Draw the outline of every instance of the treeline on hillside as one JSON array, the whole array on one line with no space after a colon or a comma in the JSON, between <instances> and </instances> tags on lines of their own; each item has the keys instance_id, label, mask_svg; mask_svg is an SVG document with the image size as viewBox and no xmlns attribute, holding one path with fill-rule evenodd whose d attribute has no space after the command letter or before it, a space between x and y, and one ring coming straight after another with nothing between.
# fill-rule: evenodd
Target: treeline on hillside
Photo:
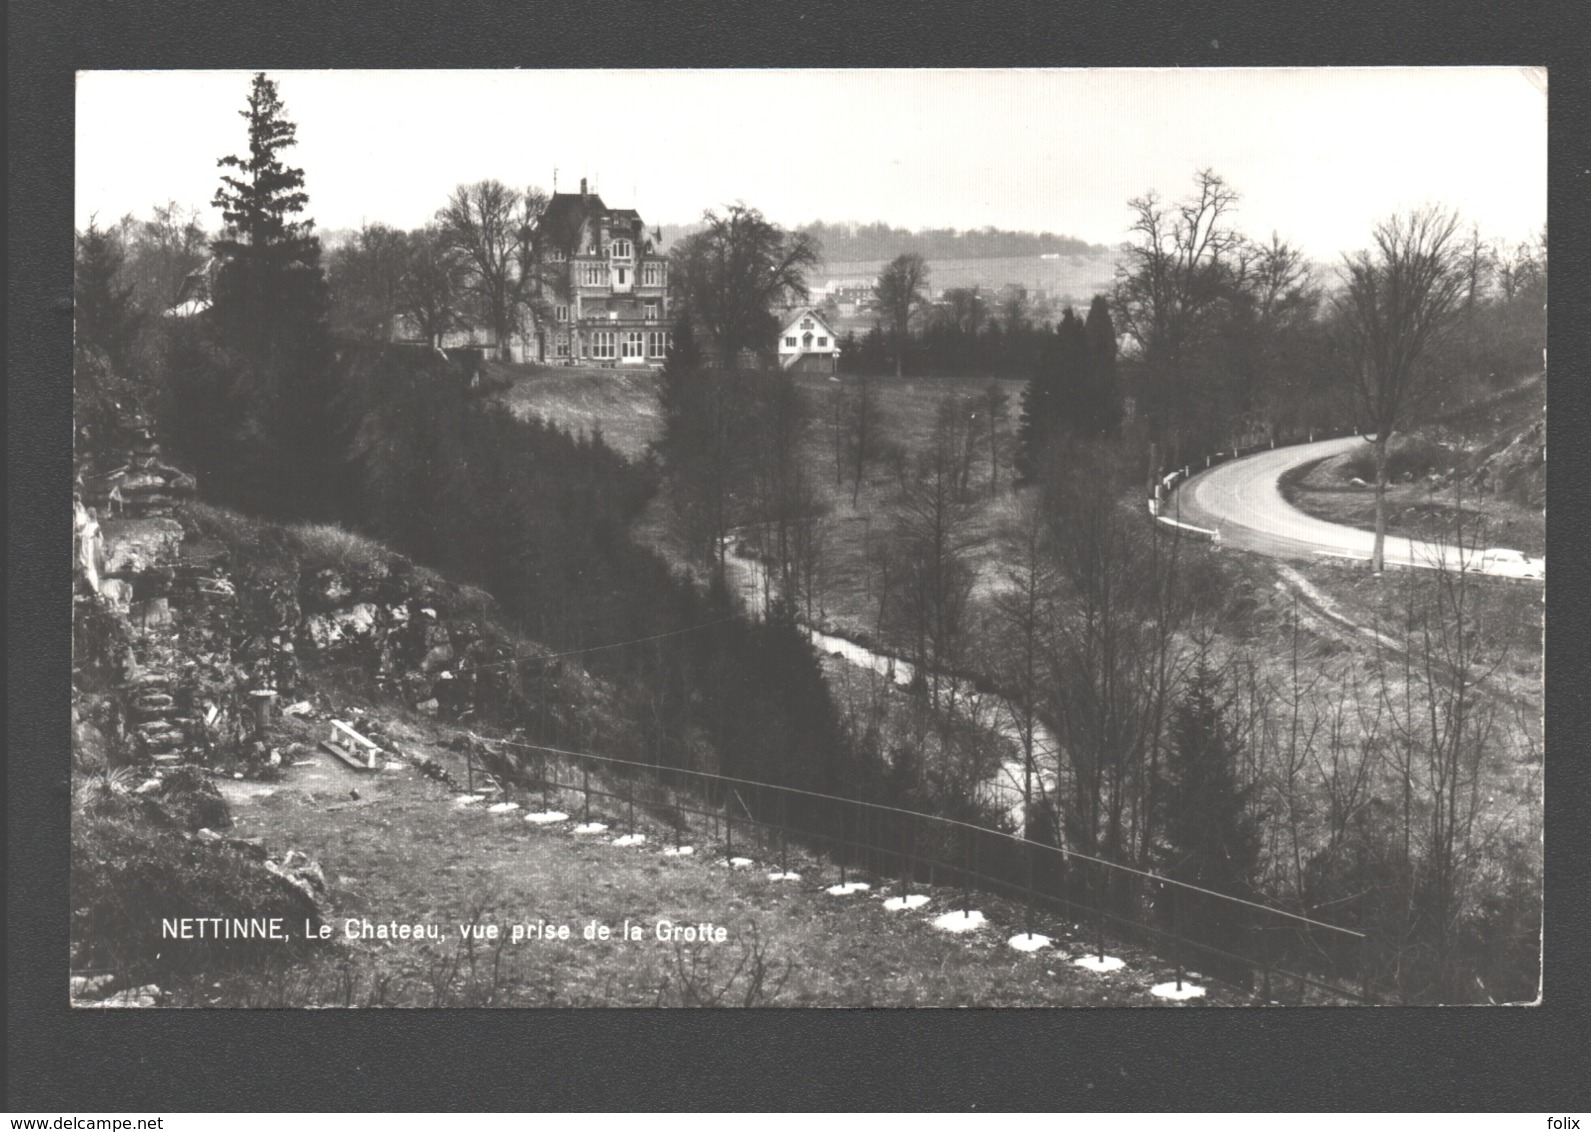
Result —
<instances>
[{"instance_id":1,"label":"treeline on hillside","mask_svg":"<svg viewBox=\"0 0 1591 1132\"><path fill-rule=\"evenodd\" d=\"M1166 466L1205 452L1341 426L1393 434L1543 367L1545 337L1546 235L1512 247L1488 239L1439 207L1391 217L1370 232L1369 246L1324 269L1278 235L1258 241L1235 226L1238 192L1212 171L1204 170L1185 199L1169 203L1154 191L1128 202L1133 220L1114 287L1089 306L1089 323L1103 301L1117 344L1121 402L1132 448ZM1019 288L994 294L958 287L931 301L927 263L919 248L887 264L874 290L880 305L879 322L865 334L847 334L841 343L840 369L854 375L1039 377L1054 362L1056 341L1079 316L1064 309L1058 319L1033 308Z\"/></svg>"},{"instance_id":2,"label":"treeline on hillside","mask_svg":"<svg viewBox=\"0 0 1591 1132\"><path fill-rule=\"evenodd\" d=\"M1112 249L1069 236L1046 232L1012 231L988 227L977 229L930 228L915 230L895 227L881 221L865 224L828 223L819 221L803 226L802 230L820 243L828 263L892 259L906 251L915 251L930 259L962 259L1037 256L1043 254L1084 255L1108 254Z\"/></svg>"}]
</instances>

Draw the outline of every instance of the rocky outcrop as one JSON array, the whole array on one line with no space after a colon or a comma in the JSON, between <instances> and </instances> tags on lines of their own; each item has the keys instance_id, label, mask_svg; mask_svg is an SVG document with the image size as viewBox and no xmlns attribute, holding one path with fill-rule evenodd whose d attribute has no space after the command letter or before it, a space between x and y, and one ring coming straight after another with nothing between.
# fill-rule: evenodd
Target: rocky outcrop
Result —
<instances>
[{"instance_id":1,"label":"rocky outcrop","mask_svg":"<svg viewBox=\"0 0 1591 1132\"><path fill-rule=\"evenodd\" d=\"M1471 491L1495 495L1527 506L1540 507L1545 506L1545 468L1546 458L1544 428L1542 422L1538 422L1491 452L1484 453L1470 479Z\"/></svg>"}]
</instances>

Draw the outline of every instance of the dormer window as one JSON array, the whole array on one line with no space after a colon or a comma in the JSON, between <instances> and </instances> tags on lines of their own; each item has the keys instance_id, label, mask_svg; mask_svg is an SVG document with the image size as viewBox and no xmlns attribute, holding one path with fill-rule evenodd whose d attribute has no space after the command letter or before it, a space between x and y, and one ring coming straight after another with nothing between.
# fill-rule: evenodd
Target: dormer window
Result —
<instances>
[{"instance_id":1,"label":"dormer window","mask_svg":"<svg viewBox=\"0 0 1591 1132\"><path fill-rule=\"evenodd\" d=\"M631 241L624 239L615 239L609 246L610 257L616 259L629 259L633 257L633 245Z\"/></svg>"}]
</instances>

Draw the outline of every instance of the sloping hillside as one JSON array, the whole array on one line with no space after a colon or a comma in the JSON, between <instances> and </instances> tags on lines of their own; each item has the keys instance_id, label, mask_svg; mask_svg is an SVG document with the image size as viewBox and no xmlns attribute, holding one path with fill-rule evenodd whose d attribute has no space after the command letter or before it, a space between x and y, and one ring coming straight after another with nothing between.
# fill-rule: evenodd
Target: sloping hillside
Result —
<instances>
[{"instance_id":1,"label":"sloping hillside","mask_svg":"<svg viewBox=\"0 0 1591 1132\"><path fill-rule=\"evenodd\" d=\"M1388 531L1396 535L1430 539L1451 531L1461 512L1469 531L1464 540L1478 538L1487 545L1506 546L1537 557L1546 555L1545 375L1539 374L1466 405L1404 435L1395 435L1389 445ZM1374 466L1367 451L1338 457L1294 470L1281 480L1284 496L1303 511L1327 520L1367 529L1374 526Z\"/></svg>"},{"instance_id":2,"label":"sloping hillside","mask_svg":"<svg viewBox=\"0 0 1591 1132\"><path fill-rule=\"evenodd\" d=\"M533 416L574 433L600 433L608 446L629 457L641 458L661 427L656 391L658 378L653 371L615 368L542 366L491 361L486 363L488 375L505 388L502 398L517 416Z\"/></svg>"}]
</instances>

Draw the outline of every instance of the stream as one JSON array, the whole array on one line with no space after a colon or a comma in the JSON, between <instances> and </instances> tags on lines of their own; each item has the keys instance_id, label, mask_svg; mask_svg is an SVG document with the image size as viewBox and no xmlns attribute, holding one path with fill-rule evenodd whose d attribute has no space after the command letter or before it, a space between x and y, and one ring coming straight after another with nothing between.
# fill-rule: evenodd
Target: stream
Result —
<instances>
[{"instance_id":1,"label":"stream","mask_svg":"<svg viewBox=\"0 0 1591 1132\"><path fill-rule=\"evenodd\" d=\"M963 679L941 674L940 688L968 707L1018 752L1018 757L1003 760L998 771L983 784L986 800L998 806L1020 832L1023 828L1024 782L1021 712L1006 698L978 690ZM873 650L842 637L829 634L803 623L800 627L818 651L833 656L904 686L912 684L917 670L912 662ZM766 611L772 591L767 565L736 550L732 544L725 551L726 584L743 598L748 610ZM1048 727L1035 720L1033 741L1035 766L1033 781L1035 797L1054 796L1057 778L1052 765L1060 745Z\"/></svg>"}]
</instances>

